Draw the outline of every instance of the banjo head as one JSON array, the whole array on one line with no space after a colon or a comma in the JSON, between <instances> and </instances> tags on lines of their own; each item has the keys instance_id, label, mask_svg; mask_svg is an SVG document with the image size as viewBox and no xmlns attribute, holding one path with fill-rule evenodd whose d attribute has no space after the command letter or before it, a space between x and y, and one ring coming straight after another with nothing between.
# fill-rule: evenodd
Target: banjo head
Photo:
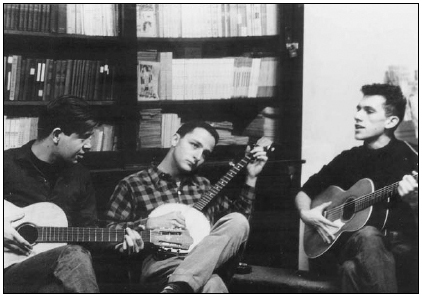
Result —
<instances>
[{"instance_id":1,"label":"banjo head","mask_svg":"<svg viewBox=\"0 0 422 297\"><path fill-rule=\"evenodd\" d=\"M155 209L150 213L149 217L156 217L164 215L173 212L180 211L185 218L186 228L193 240L193 243L190 247L188 251L189 252L206 236L210 233L211 227L210 223L203 213L196 209L188 205L177 203L167 203L160 206Z\"/></svg>"}]
</instances>

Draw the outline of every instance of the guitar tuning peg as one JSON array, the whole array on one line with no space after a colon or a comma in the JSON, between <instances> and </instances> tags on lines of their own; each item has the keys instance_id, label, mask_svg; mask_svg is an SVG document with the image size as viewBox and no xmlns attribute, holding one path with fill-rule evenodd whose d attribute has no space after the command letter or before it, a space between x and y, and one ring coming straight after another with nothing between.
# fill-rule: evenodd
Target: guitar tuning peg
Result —
<instances>
[{"instance_id":1,"label":"guitar tuning peg","mask_svg":"<svg viewBox=\"0 0 422 297\"><path fill-rule=\"evenodd\" d=\"M273 152L275 150L274 146L270 145L272 146L268 146L264 147L264 151L267 152Z\"/></svg>"}]
</instances>

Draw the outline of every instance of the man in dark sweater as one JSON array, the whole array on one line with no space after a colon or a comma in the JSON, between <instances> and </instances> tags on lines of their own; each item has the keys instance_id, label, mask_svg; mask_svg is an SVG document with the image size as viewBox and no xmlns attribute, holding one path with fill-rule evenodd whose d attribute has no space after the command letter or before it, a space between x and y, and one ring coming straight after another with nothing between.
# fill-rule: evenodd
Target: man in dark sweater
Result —
<instances>
[{"instance_id":1,"label":"man in dark sweater","mask_svg":"<svg viewBox=\"0 0 422 297\"><path fill-rule=\"evenodd\" d=\"M403 264L398 262L405 259L411 263L408 256L417 246L417 230L416 221L407 200L418 189L418 183L411 173L415 174L418 167L418 157L416 151L408 144L397 140L394 136L394 131L402 120L405 112L406 102L399 87L381 84L362 86L363 98L358 105L355 117L355 139L364 141L363 145L343 152L326 165L316 174L310 177L296 197L296 204L303 222L317 230L323 241L330 245L335 239L335 224L324 215L332 201L323 203L311 209L311 201L331 185L347 190L362 178L369 178L373 183L375 189L380 189L399 181L397 194L392 196L387 205L375 204L370 218L364 227L354 233L344 233L327 253L311 262L311 266L325 266L325 270L329 270L327 258L334 255L338 263L340 273L342 292L397 292L396 265L398 274Z\"/></svg>"},{"instance_id":2,"label":"man in dark sweater","mask_svg":"<svg viewBox=\"0 0 422 297\"><path fill-rule=\"evenodd\" d=\"M22 208L41 202L50 202L60 207L65 213L69 226L78 227L96 227L97 221L96 204L94 190L90 177L89 171L77 163L91 147L90 140L96 123L87 103L83 100L72 96L64 96L48 103L46 110L42 113L39 119L37 139L19 148L4 151L4 199L18 207ZM4 270L4 291L27 293L44 292L91 293L98 292L98 286L92 264L90 252L86 249L78 245L65 245L36 254L32 246L14 228L25 215L23 210L18 210L17 214L5 213L4 222L4 247L11 255L20 254L29 257L18 263L11 262ZM129 244L133 247L133 243L138 238L129 230L130 235L135 240L129 240ZM54 220L53 214L47 213L50 218ZM29 213L25 216L35 215Z\"/></svg>"}]
</instances>

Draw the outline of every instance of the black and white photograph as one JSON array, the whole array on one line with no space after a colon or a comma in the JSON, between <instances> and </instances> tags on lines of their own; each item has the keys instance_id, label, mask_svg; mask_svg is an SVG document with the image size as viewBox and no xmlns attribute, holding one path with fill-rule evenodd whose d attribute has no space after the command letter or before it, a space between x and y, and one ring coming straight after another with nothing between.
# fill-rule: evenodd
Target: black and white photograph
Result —
<instances>
[{"instance_id":1,"label":"black and white photograph","mask_svg":"<svg viewBox=\"0 0 422 297\"><path fill-rule=\"evenodd\" d=\"M3 294L66 294L85 293L108 294L201 294L342 294L419 294L419 140L418 136L419 38L419 3L292 3L86 3L3 3L3 283Z\"/></svg>"}]
</instances>

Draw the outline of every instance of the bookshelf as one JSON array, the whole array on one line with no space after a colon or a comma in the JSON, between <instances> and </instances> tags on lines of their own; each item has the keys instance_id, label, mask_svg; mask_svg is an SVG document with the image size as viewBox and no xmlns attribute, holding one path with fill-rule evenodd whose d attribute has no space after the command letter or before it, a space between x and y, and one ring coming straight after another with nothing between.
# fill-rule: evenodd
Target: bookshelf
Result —
<instances>
[{"instance_id":1,"label":"bookshelf","mask_svg":"<svg viewBox=\"0 0 422 297\"><path fill-rule=\"evenodd\" d=\"M118 88L113 97L106 100L91 100L90 95L86 98L104 123L115 125L118 136L114 151L90 152L83 161L104 189L114 187L118 180L127 174L146 167L152 161L159 161L168 149L159 146L155 147L143 147L139 137L141 114L151 109L158 109L163 114L176 114L182 122L193 119L200 119L216 123L231 124L232 134L240 137L259 138L267 129L270 122L271 135L276 142L276 150L263 174L258 188L268 202L257 201L256 210L295 209L291 197L300 185L301 159L303 39L303 5L293 4L274 5L271 18L277 17L276 26L269 29L266 35L250 26L254 22L242 19L238 23L230 23L230 13L236 15L233 9L237 6L216 5L227 10L221 11L226 15L225 24L237 25L236 33L228 31L211 20L212 33L188 32L183 37L167 27L166 31L158 25L156 36L139 36L137 18L139 14L136 4L116 4L116 36L100 36L52 32L46 29L37 31L22 30L9 24L4 31L4 57L16 55L26 58L57 61L103 61L118 68L114 78ZM234 61L238 58L257 59L271 57L278 61L277 76L273 79L272 94L257 96L234 95L200 98L195 93L185 100L172 98L168 93L164 100L138 100L138 53L149 51L171 53L172 61L214 62L230 58ZM224 174L229 161L243 157L245 144L232 144L218 146L203 172L211 174L210 180L218 173ZM23 96L21 100L7 100L3 100L4 116L13 117L35 117L47 102ZM296 236L296 225L298 221L295 213L287 224L292 225L291 236ZM299 43L299 48L293 55L286 44ZM216 84L213 80L209 87L212 95ZM249 127L254 122L258 123L260 130ZM106 185L108 175L117 177ZM253 8L241 6L241 11L249 11ZM280 192L291 198L280 198ZM199 22L200 18L196 17L190 21ZM162 20L162 16L158 14L155 19ZM170 10L164 11L171 14L172 7L169 3ZM285 263L293 260L286 256ZM224 75L215 71L214 76ZM104 197L111 194L104 190ZM201 81L195 81L195 85L201 85ZM281 243L277 242L273 246L278 247ZM158 35L160 29L163 35ZM293 246L291 250L298 250Z\"/></svg>"},{"instance_id":2,"label":"bookshelf","mask_svg":"<svg viewBox=\"0 0 422 297\"><path fill-rule=\"evenodd\" d=\"M62 11L66 5L31 5L37 11L33 18L37 16L46 23L41 30L28 29L23 16L28 15L28 5L9 4L5 8L4 55L7 67L9 58L19 56L22 61L30 59L43 63L58 63L71 61L75 64L91 61L91 66L85 66L85 74L73 67L62 79L62 83L69 84L64 92L74 93L71 85L75 76L68 78L68 74L75 70L79 83L90 80L95 85L95 71L91 67L118 66L113 80L117 87L113 95L93 98L94 85L88 85L82 94L99 114L102 121L115 124L122 132L119 139L118 156L121 166L136 166L136 157L143 149L139 144L139 125L142 112L149 109L158 109L163 113L177 114L182 122L192 119L201 119L213 122L229 122L233 124L233 134L246 137L245 130L267 107L277 111L271 116L273 136L280 147L277 158L285 160L300 160L301 130L302 60L300 48L298 57L290 57L286 42L297 42L302 45L303 33L303 7L299 5L276 5L268 6L259 4L229 5L224 4L190 5L154 5L118 4L110 14L115 15L115 36L99 36L75 34L73 28L70 35L52 28L62 17L45 14L54 11ZM193 85L201 87L206 83L209 93L200 95L194 90L186 97L175 96L177 75L171 76L172 92L157 100L143 100L138 98L138 78L139 52L171 53L170 67L176 70L175 62L196 65L186 72L184 93ZM237 66L228 65L232 72L218 83L215 78L223 75L213 64L228 61L249 61L249 82L254 74L250 64L268 57L278 62L272 64L274 77L264 77L258 79L274 81L270 94L257 96L246 89L227 93L217 91L220 85L236 75ZM3 107L6 116L33 116L47 104L48 96L27 96L17 85L18 96L10 101L10 93L4 96ZM189 30L184 29L181 16L188 14L189 9L193 9L208 21L209 28L203 26L191 33L193 23L198 21L198 17L189 20ZM139 32L142 21L155 19L155 34L145 34ZM173 31L167 22L160 27L159 22L163 17L176 12L173 21L181 24ZM256 9L271 12L267 19L261 18L259 27L251 15ZM144 7L153 7L156 11L141 12ZM107 168L107 162L99 162L101 169ZM238 24L231 19L236 15L240 16ZM101 159L101 154L93 154L89 157ZM260 26L272 19L273 25ZM7 68L3 84L7 84ZM206 76L208 71L213 73L213 77ZM63 93L52 90L52 95ZM91 4L88 16L93 14ZM193 80L202 74L202 80ZM47 65L44 66L47 78ZM46 25L49 19L51 26ZM239 151L244 149L240 144ZM104 81L107 86L110 81Z\"/></svg>"}]
</instances>

